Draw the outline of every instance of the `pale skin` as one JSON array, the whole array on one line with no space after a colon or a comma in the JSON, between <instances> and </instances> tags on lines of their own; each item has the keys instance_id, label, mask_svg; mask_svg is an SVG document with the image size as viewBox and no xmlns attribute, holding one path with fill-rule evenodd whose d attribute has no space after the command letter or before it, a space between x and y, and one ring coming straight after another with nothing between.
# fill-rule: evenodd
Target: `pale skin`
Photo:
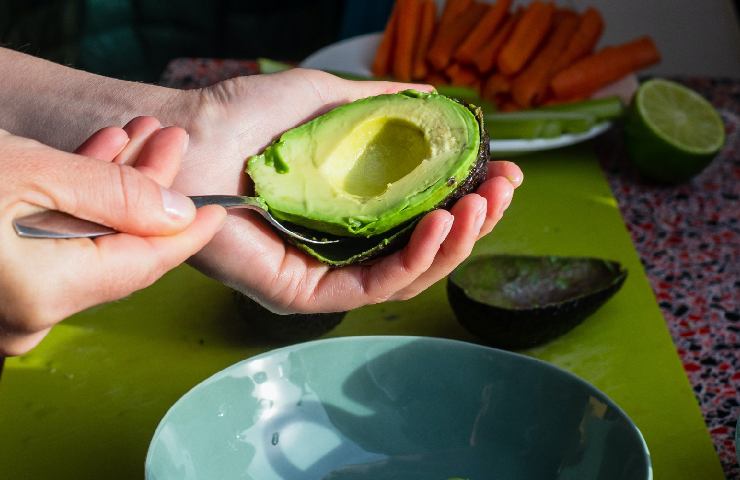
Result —
<instances>
[{"instance_id":1,"label":"pale skin","mask_svg":"<svg viewBox=\"0 0 740 480\"><path fill-rule=\"evenodd\" d=\"M32 138L59 149L71 150L103 125L124 125L135 116L152 115L164 125L178 125L190 134L189 145L180 170L171 166L172 190L189 195L204 194L246 194L252 186L244 173L245 159L258 152L285 131L337 105L368 96L414 88L429 91L430 86L380 82L350 82L322 72L298 69L278 74L235 78L201 90L184 91L99 77L0 48L0 65L14 65L0 79L0 127L14 134ZM460 199L449 211L437 210L424 215L406 247L371 264L331 269L286 244L259 216L243 211L231 212L213 238L190 259L190 263L216 279L243 292L278 313L342 311L384 301L409 299L444 277L470 254L476 240L492 231L524 178L519 168L509 161L490 161L487 179L476 191ZM74 312L143 287L154 281L152 276L142 279L120 274L117 287L91 285L80 301L44 315L50 325ZM202 228L200 240L217 228L220 212L200 209L196 221L185 229ZM139 147L130 147L114 157L119 163L142 169ZM137 230L111 218L94 218L140 238L153 232ZM141 251L124 249L119 254L133 264ZM109 292L109 297L95 296L96 287ZM4 220L2 235L14 234ZM154 181L164 184L171 178L155 176ZM68 178L69 183L84 182L85 178ZM211 223L197 224L203 214ZM147 143L144 135L132 144ZM90 217L86 212L76 211L77 216ZM74 262L66 261L66 268L75 268ZM0 287L7 281L0 273ZM70 189L86 187L70 184ZM75 281L74 275L68 275L68 281ZM48 207L32 201L27 203Z\"/></svg>"}]
</instances>

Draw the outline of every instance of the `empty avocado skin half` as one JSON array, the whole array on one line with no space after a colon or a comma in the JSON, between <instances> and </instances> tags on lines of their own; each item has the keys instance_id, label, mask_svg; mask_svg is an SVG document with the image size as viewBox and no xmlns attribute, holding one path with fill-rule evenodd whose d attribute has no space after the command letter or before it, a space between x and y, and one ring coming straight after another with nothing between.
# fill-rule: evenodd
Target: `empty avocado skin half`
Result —
<instances>
[{"instance_id":1,"label":"empty avocado skin half","mask_svg":"<svg viewBox=\"0 0 740 480\"><path fill-rule=\"evenodd\" d=\"M255 301L240 292L234 291L233 295L237 306L238 313L260 334L267 339L282 342L298 342L313 339L321 336L330 331L340 324L345 316L346 312L280 315L272 312Z\"/></svg>"},{"instance_id":2,"label":"empty avocado skin half","mask_svg":"<svg viewBox=\"0 0 740 480\"><path fill-rule=\"evenodd\" d=\"M483 255L470 258L451 273L447 282L448 299L458 320L466 329L489 345L507 349L523 349L537 346L564 334L576 326L595 311L620 289L627 276L627 271L617 262L595 258L543 256Z\"/></svg>"},{"instance_id":3,"label":"empty avocado skin half","mask_svg":"<svg viewBox=\"0 0 740 480\"><path fill-rule=\"evenodd\" d=\"M271 214L293 230L317 239L342 237L351 239L340 246L306 244L289 237L283 237L308 254L332 266L353 265L404 247L421 215L437 208L448 208L458 199L478 187L486 177L489 157L489 142L480 108L434 93L410 91L367 98L337 108L285 133L261 153L249 159L247 170L255 185L255 194L265 201Z\"/></svg>"}]
</instances>

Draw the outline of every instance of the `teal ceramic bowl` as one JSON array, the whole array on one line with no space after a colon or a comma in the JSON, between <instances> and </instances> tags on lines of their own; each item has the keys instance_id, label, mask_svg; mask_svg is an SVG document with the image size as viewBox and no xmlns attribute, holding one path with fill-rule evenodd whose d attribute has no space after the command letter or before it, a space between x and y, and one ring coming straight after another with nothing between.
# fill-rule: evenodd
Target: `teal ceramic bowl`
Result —
<instances>
[{"instance_id":1,"label":"teal ceramic bowl","mask_svg":"<svg viewBox=\"0 0 740 480\"><path fill-rule=\"evenodd\" d=\"M417 337L350 337L314 341L280 349L242 361L209 378L184 395L165 415L154 434L146 461L147 480L236 479L263 480L442 480L535 479L646 480L652 478L649 454L640 432L625 414L602 393L580 379L546 363L513 353L452 340Z\"/></svg>"}]
</instances>

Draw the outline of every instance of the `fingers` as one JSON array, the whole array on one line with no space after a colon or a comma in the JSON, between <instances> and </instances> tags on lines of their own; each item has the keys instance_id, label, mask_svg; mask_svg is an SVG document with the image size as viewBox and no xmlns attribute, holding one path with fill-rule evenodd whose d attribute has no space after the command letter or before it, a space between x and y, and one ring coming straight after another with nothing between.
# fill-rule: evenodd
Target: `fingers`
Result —
<instances>
[{"instance_id":1,"label":"fingers","mask_svg":"<svg viewBox=\"0 0 740 480\"><path fill-rule=\"evenodd\" d=\"M409 286L393 295L390 299L399 300L411 298L446 276L472 253L475 241L490 233L501 218L511 202L515 190L523 181L523 174L515 164L505 161L494 161L489 164L489 178L478 189L475 194L468 195L459 200L451 210L455 220L450 234L444 242L431 267Z\"/></svg>"},{"instance_id":2,"label":"fingers","mask_svg":"<svg viewBox=\"0 0 740 480\"><path fill-rule=\"evenodd\" d=\"M477 193L486 199L487 207L484 223L477 234L476 240L490 233L498 222L502 217L505 211L509 206L512 200L514 192L514 188L510 181L504 177L498 176L486 181L478 188Z\"/></svg>"},{"instance_id":3,"label":"fingers","mask_svg":"<svg viewBox=\"0 0 740 480\"><path fill-rule=\"evenodd\" d=\"M393 82L381 81L359 81L341 80L341 88L334 91L347 101L352 101L371 96L385 94L395 93L410 89L426 92L430 92L434 90L433 86L426 84L417 84Z\"/></svg>"},{"instance_id":4,"label":"fingers","mask_svg":"<svg viewBox=\"0 0 740 480\"><path fill-rule=\"evenodd\" d=\"M383 258L377 263L367 266L353 266L329 271L315 291L314 298L320 299L324 304L307 307L322 311L338 311L352 309L363 305L377 303L387 300L396 292L408 286L430 267L442 243L448 235L452 226L452 214L443 210L437 210L424 217L416 227L407 245L400 251ZM306 306L300 305L301 309L305 310Z\"/></svg>"},{"instance_id":5,"label":"fingers","mask_svg":"<svg viewBox=\"0 0 740 480\"><path fill-rule=\"evenodd\" d=\"M520 168L515 163L503 160L493 161L489 162L487 178L490 179L498 176L505 177L512 184L514 188L518 188L523 182L524 176Z\"/></svg>"},{"instance_id":6,"label":"fingers","mask_svg":"<svg viewBox=\"0 0 740 480\"><path fill-rule=\"evenodd\" d=\"M96 285L97 295L92 295L88 292L78 298L76 308L81 309L100 303L120 298L149 285L171 269L182 263L205 246L220 229L226 217L226 211L222 207L211 205L199 209L194 220L187 229L175 235L145 238L129 235L116 235L101 237L95 240L99 260L94 270L89 272L94 281L90 284Z\"/></svg>"},{"instance_id":7,"label":"fingers","mask_svg":"<svg viewBox=\"0 0 740 480\"><path fill-rule=\"evenodd\" d=\"M286 73L303 75L312 83L317 94L324 103L344 103L375 95L394 93L409 89L430 92L435 89L431 85L382 81L356 81L346 80L318 70L297 69Z\"/></svg>"},{"instance_id":8,"label":"fingers","mask_svg":"<svg viewBox=\"0 0 740 480\"><path fill-rule=\"evenodd\" d=\"M26 259L26 266L15 265L16 278L0 294L0 301L5 294L12 301L0 303L0 355L15 355L23 353L34 347L52 326L67 317L88 307L123 297L147 286L202 248L218 231L226 215L225 210L217 205L200 208L193 223L181 233L164 237L140 237L124 234L101 237L92 241L85 239L32 243L20 240L16 254ZM29 270L28 262L31 257L37 266L43 265L44 275L39 279L38 268Z\"/></svg>"},{"instance_id":9,"label":"fingers","mask_svg":"<svg viewBox=\"0 0 740 480\"><path fill-rule=\"evenodd\" d=\"M15 333L4 331L0 331L0 357L22 355L34 348L49 332L51 328L46 328L40 331L28 334L22 333Z\"/></svg>"},{"instance_id":10,"label":"fingers","mask_svg":"<svg viewBox=\"0 0 740 480\"><path fill-rule=\"evenodd\" d=\"M121 128L115 127L105 127L95 133L76 149L74 153L103 161L112 161L126 146L129 141L129 137L126 131Z\"/></svg>"},{"instance_id":11,"label":"fingers","mask_svg":"<svg viewBox=\"0 0 740 480\"><path fill-rule=\"evenodd\" d=\"M170 186L178 172L182 158L187 149L189 137L183 128L176 127L165 127L150 134L147 140L141 147L135 162L135 169L163 186ZM124 150L125 154L129 147Z\"/></svg>"},{"instance_id":12,"label":"fingers","mask_svg":"<svg viewBox=\"0 0 740 480\"><path fill-rule=\"evenodd\" d=\"M42 199L34 200L41 206L63 211L77 217L104 224L120 231L143 236L172 234L181 231L191 223L195 215L195 207L190 199L179 193L162 187L132 167L103 162L80 156L58 152L48 153L34 160L34 175L43 181L32 182L28 179L29 186L42 195Z\"/></svg>"},{"instance_id":13,"label":"fingers","mask_svg":"<svg viewBox=\"0 0 740 480\"><path fill-rule=\"evenodd\" d=\"M191 222L195 215L195 208L190 199L176 192L159 186L169 186L177 173L188 142L187 132L177 127L161 128L160 122L153 117L136 117L122 129L106 128L96 133L77 150L82 153L101 160L110 160L115 157L113 164L96 162L84 157L73 157L63 164L55 161L44 163L40 170L42 174L46 171L43 189L51 198L48 207L58 209L79 217L110 226L120 231L140 235L166 235L181 231ZM136 164L134 169L126 164Z\"/></svg>"},{"instance_id":14,"label":"fingers","mask_svg":"<svg viewBox=\"0 0 740 480\"><path fill-rule=\"evenodd\" d=\"M74 153L104 161L114 161L119 164L135 165L136 169L161 185L170 186L179 169L180 159L187 149L189 137L183 128L171 127L162 128L160 122L154 117L143 116L134 118L124 128L112 127L103 128L94 134L79 147Z\"/></svg>"},{"instance_id":15,"label":"fingers","mask_svg":"<svg viewBox=\"0 0 740 480\"><path fill-rule=\"evenodd\" d=\"M396 300L405 300L416 295L450 273L453 269L469 256L486 218L487 206L486 199L477 194L470 194L460 199L452 208L450 212L454 219L451 230L436 256L432 265L410 285L395 292L391 299Z\"/></svg>"},{"instance_id":16,"label":"fingers","mask_svg":"<svg viewBox=\"0 0 740 480\"><path fill-rule=\"evenodd\" d=\"M140 116L131 120L123 129L128 135L130 139L126 148L116 157L115 162L122 165L129 165L134 163L138 157L140 153L150 136L162 128L161 123L156 118L149 116Z\"/></svg>"}]
</instances>

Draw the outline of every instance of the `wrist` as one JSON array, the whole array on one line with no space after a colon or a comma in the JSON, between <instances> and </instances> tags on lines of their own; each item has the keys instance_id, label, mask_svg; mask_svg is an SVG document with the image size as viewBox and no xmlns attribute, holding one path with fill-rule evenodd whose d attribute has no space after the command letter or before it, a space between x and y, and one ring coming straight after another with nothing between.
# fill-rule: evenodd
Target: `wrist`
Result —
<instances>
[{"instance_id":1,"label":"wrist","mask_svg":"<svg viewBox=\"0 0 740 480\"><path fill-rule=\"evenodd\" d=\"M122 126L136 116L148 115L157 117L164 125L179 124L181 120L190 118L189 105L195 104L187 99L196 95L183 91L159 86L113 79L70 68L0 47L0 65L14 66L3 70L0 80L0 127L14 134L38 140L54 147L69 151L75 148L95 131L106 126Z\"/></svg>"}]
</instances>

